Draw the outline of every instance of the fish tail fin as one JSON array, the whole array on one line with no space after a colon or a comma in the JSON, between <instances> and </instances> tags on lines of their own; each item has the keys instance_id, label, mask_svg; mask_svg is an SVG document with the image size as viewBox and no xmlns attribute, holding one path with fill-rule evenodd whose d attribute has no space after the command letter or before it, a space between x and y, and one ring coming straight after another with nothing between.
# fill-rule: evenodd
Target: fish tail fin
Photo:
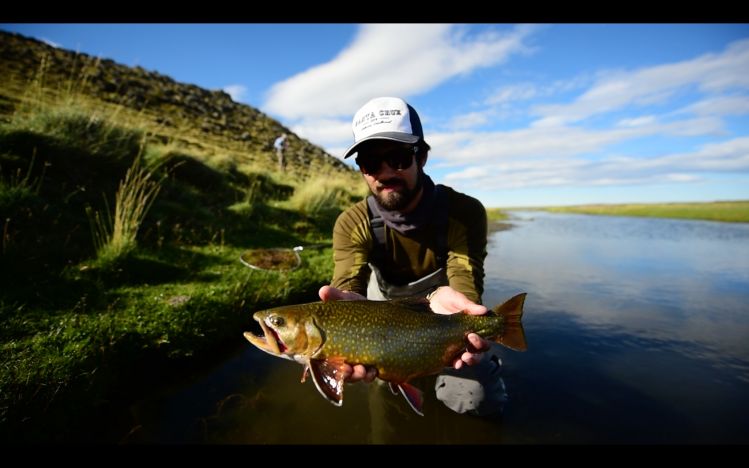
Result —
<instances>
[{"instance_id":1,"label":"fish tail fin","mask_svg":"<svg viewBox=\"0 0 749 468\"><path fill-rule=\"evenodd\" d=\"M492 309L492 311L495 315L504 317L504 331L494 339L496 342L516 351L523 351L527 350L527 345L521 320L523 312L523 306L527 293L521 293Z\"/></svg>"}]
</instances>

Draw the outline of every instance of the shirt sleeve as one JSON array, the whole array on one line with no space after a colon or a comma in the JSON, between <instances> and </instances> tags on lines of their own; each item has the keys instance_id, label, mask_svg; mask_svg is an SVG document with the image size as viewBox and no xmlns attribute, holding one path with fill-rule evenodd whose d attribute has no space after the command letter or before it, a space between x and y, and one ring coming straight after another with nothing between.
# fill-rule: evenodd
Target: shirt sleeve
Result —
<instances>
[{"instance_id":1,"label":"shirt sleeve","mask_svg":"<svg viewBox=\"0 0 749 468\"><path fill-rule=\"evenodd\" d=\"M360 203L340 215L336 221L333 231L334 274L331 286L342 290L355 292L366 296L368 282L371 270L368 264L369 256L373 243L369 229L366 207L362 207Z\"/></svg>"},{"instance_id":2,"label":"shirt sleeve","mask_svg":"<svg viewBox=\"0 0 749 468\"><path fill-rule=\"evenodd\" d=\"M450 286L464 294L470 300L480 304L483 292L484 274L484 261L487 254L487 216L484 207L478 200L466 196L461 200L457 200L456 209L452 209L448 224L448 245L447 274Z\"/></svg>"}]
</instances>

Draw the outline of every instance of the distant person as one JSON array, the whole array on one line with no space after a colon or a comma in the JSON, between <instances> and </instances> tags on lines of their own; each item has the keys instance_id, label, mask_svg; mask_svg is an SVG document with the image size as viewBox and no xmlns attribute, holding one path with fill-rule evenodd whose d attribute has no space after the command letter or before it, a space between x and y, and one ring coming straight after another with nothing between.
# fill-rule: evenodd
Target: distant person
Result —
<instances>
[{"instance_id":1,"label":"distant person","mask_svg":"<svg viewBox=\"0 0 749 468\"><path fill-rule=\"evenodd\" d=\"M344 153L344 159L356 153L356 162L371 191L370 197L349 208L338 217L333 231L334 271L332 283L319 289L322 301L335 300L390 299L415 296L426 297L433 312L441 314L464 313L478 315L487 313L487 308L481 305L487 241L487 218L485 208L478 200L443 185L436 185L424 171L430 147L425 141L420 119L415 109L398 97L380 97L371 100L355 113L352 123L355 143ZM500 411L506 397L499 373L499 359L487 352L491 344L474 333L467 336L470 344L452 366L436 379L437 397L456 412L483 415L495 414ZM377 369L354 365L346 381L374 381Z\"/></svg>"},{"instance_id":2,"label":"distant person","mask_svg":"<svg viewBox=\"0 0 749 468\"><path fill-rule=\"evenodd\" d=\"M287 134L283 133L275 140L273 145L276 151L279 168L281 172L285 172L285 167L284 152L288 144L287 138Z\"/></svg>"}]
</instances>

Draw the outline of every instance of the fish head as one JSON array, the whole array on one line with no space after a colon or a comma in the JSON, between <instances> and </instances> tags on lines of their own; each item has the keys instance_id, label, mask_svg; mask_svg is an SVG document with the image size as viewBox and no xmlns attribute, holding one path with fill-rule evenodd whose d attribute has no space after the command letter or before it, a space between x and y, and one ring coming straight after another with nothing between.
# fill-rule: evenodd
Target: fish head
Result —
<instances>
[{"instance_id":1,"label":"fish head","mask_svg":"<svg viewBox=\"0 0 749 468\"><path fill-rule=\"evenodd\" d=\"M280 307L263 311L256 312L253 317L260 325L263 335L259 336L248 332L243 333L246 339L261 350L278 357L300 361L304 361L313 356L321 348L324 341L324 336L321 329L316 324L313 314L301 307Z\"/></svg>"}]
</instances>

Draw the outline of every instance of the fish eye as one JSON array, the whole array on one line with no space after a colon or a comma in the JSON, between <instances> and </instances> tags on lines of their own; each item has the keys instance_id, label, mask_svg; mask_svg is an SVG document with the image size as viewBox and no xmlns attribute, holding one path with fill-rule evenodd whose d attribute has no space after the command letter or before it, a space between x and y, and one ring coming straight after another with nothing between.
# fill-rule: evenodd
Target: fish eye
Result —
<instances>
[{"instance_id":1,"label":"fish eye","mask_svg":"<svg viewBox=\"0 0 749 468\"><path fill-rule=\"evenodd\" d=\"M282 317L278 316L271 316L269 319L270 324L274 326L275 327L281 327L285 324L285 320Z\"/></svg>"}]
</instances>

